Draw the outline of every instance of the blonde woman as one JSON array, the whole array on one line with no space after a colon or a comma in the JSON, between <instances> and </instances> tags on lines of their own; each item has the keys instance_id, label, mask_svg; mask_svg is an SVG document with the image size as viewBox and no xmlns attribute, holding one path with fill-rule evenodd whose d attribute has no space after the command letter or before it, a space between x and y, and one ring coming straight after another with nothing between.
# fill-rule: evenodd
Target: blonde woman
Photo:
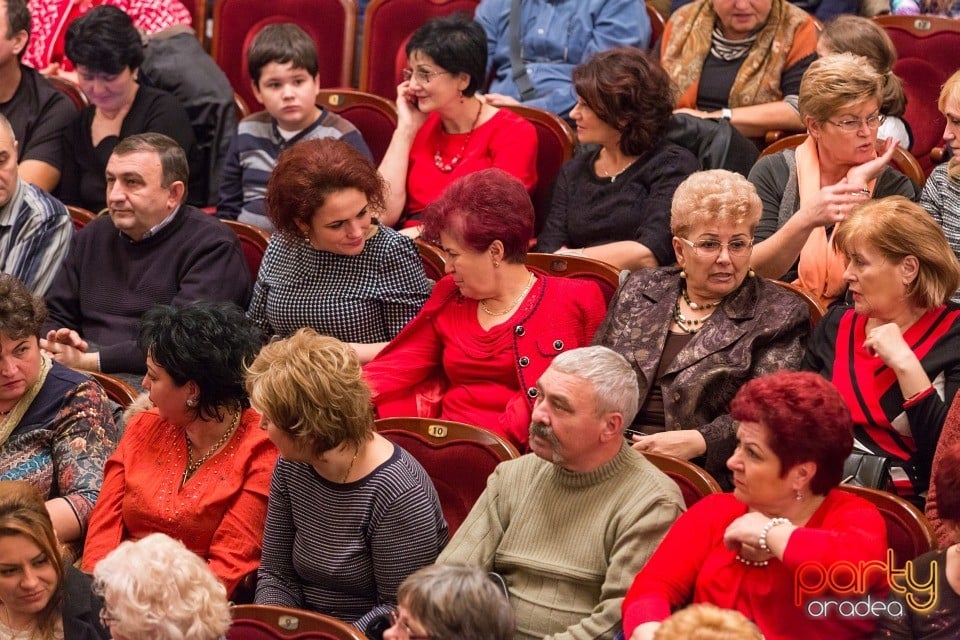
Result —
<instances>
[{"instance_id":1,"label":"blonde woman","mask_svg":"<svg viewBox=\"0 0 960 640\"><path fill-rule=\"evenodd\" d=\"M114 640L216 640L225 634L232 621L225 588L201 558L186 548L184 544L161 533L155 533L136 541L125 541L98 564L94 573L95 588L105 599L100 619L109 627Z\"/></svg>"},{"instance_id":2,"label":"blonde woman","mask_svg":"<svg viewBox=\"0 0 960 640\"><path fill-rule=\"evenodd\" d=\"M434 562L449 537L437 495L427 474L413 457L375 432L370 392L363 380L357 354L347 344L303 328L289 338L266 345L248 369L247 386L252 403L263 415L261 426L282 454L272 479L255 602L313 610L342 619L365 632L372 621L390 612L397 601L397 588L409 574Z\"/></svg>"}]
</instances>

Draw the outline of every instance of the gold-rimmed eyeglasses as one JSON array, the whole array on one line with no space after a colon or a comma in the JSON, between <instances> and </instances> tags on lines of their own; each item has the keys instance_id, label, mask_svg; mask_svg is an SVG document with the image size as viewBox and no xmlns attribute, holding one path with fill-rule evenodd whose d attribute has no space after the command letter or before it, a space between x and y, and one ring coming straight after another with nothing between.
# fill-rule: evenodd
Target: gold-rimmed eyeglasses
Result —
<instances>
[{"instance_id":1,"label":"gold-rimmed eyeglasses","mask_svg":"<svg viewBox=\"0 0 960 640\"><path fill-rule=\"evenodd\" d=\"M735 239L725 243L715 240L704 240L696 242L678 236L677 238L692 248L697 255L701 257L712 258L717 257L725 246L730 255L740 257L748 254L753 246L753 241L745 239Z\"/></svg>"},{"instance_id":2,"label":"gold-rimmed eyeglasses","mask_svg":"<svg viewBox=\"0 0 960 640\"><path fill-rule=\"evenodd\" d=\"M433 72L421 71L417 71L407 68L402 70L402 74L404 81L409 81L415 77L419 85L426 85L430 83L434 77L451 73L447 71L437 71Z\"/></svg>"}]
</instances>

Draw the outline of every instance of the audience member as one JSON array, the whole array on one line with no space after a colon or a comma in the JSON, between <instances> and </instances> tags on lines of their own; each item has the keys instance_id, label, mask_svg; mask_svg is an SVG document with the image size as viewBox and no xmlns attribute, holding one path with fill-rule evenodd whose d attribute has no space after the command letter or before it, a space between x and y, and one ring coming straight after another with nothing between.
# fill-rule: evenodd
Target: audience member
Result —
<instances>
[{"instance_id":1,"label":"audience member","mask_svg":"<svg viewBox=\"0 0 960 640\"><path fill-rule=\"evenodd\" d=\"M645 48L650 44L651 28L643 4L630 0L518 0L517 31L511 23L513 0L481 0L475 11L475 17L485 31L489 56L483 78L491 77L489 92L484 98L488 103L500 106L521 104L550 111L565 117L577 101L571 82L571 74L574 67L585 62L598 52L623 46Z\"/></svg>"},{"instance_id":2,"label":"audience member","mask_svg":"<svg viewBox=\"0 0 960 640\"><path fill-rule=\"evenodd\" d=\"M891 605L884 608L880 618L877 633L873 636L877 640L946 640L960 636L960 544L955 543L936 550L930 551L913 560L908 581L901 577L897 578L899 590L892 590ZM937 487L940 522L955 541L960 530L960 445L955 444L942 451L931 484Z\"/></svg>"},{"instance_id":3,"label":"audience member","mask_svg":"<svg viewBox=\"0 0 960 640\"><path fill-rule=\"evenodd\" d=\"M743 382L782 369L798 368L811 327L807 307L799 298L757 276L750 270L752 238L762 208L753 186L741 175L721 170L695 173L681 184L674 195L671 216L674 249L678 267L634 271L621 286L594 340L622 354L631 364L639 377L641 408L626 433L631 434L634 448L695 460L728 488L729 476L724 464L735 447L735 424L728 412L729 402Z\"/></svg>"},{"instance_id":4,"label":"audience member","mask_svg":"<svg viewBox=\"0 0 960 640\"><path fill-rule=\"evenodd\" d=\"M763 215L754 237L756 244L752 265L761 276L795 282L826 306L842 295L845 288L843 258L831 248L829 239L836 225L857 206L872 198L900 195L919 200L919 188L901 173L887 166L897 146L896 140L887 139L878 156L877 131L886 117L880 112L884 79L865 58L844 53L817 60L803 78L799 104L809 135L799 147L761 158L750 173L749 179L755 185L763 203Z\"/></svg>"},{"instance_id":5,"label":"audience member","mask_svg":"<svg viewBox=\"0 0 960 640\"><path fill-rule=\"evenodd\" d=\"M671 83L665 72L643 52L634 48L620 48L599 53L572 71L578 102L571 112L580 144L595 144L598 148L577 155L563 166L554 184L549 212L535 250L542 252L567 252L601 260L627 270L673 263L669 229L669 210L674 191L683 179L698 169L697 159L687 150L665 139L673 102Z\"/></svg>"},{"instance_id":6,"label":"audience member","mask_svg":"<svg viewBox=\"0 0 960 640\"><path fill-rule=\"evenodd\" d=\"M79 86L92 102L80 112L64 133L64 165L58 194L65 203L80 206L96 212L105 207L106 184L104 174L108 160L117 144L131 135L141 133L159 133L174 138L193 162L195 137L186 112L173 96L163 91L140 85L137 81L138 69L144 58L142 41L130 17L117 7L99 6L70 24L66 38L66 52L77 68Z\"/></svg>"},{"instance_id":7,"label":"audience member","mask_svg":"<svg viewBox=\"0 0 960 640\"><path fill-rule=\"evenodd\" d=\"M415 31L406 46L408 65L397 91L398 124L379 169L389 187L382 222L392 226L401 221L407 226L417 225L426 206L437 199L452 182L472 172L491 167L500 168L520 180L528 191L532 191L536 183L537 136L532 125L516 114L484 102L477 93L484 86L487 45L481 25L460 14L432 19Z\"/></svg>"},{"instance_id":8,"label":"audience member","mask_svg":"<svg viewBox=\"0 0 960 640\"><path fill-rule=\"evenodd\" d=\"M928 489L924 511L927 518L933 528L940 548L944 548L960 542L960 530L940 515L938 488L938 479L945 473L954 473L941 470L950 451L960 445L960 400L956 395L948 411L935 451L931 467L931 479ZM952 502L953 498L947 498L948 502Z\"/></svg>"},{"instance_id":9,"label":"audience member","mask_svg":"<svg viewBox=\"0 0 960 640\"><path fill-rule=\"evenodd\" d=\"M890 12L894 15L938 15L953 18L960 18L960 4L955 0L891 0L890 5Z\"/></svg>"},{"instance_id":10,"label":"audience member","mask_svg":"<svg viewBox=\"0 0 960 640\"><path fill-rule=\"evenodd\" d=\"M29 481L43 496L59 540L64 543L81 541L103 481L103 466L114 449L119 438L106 394L96 382L51 360L39 348L39 336L46 314L42 299L32 295L20 281L8 274L0 274L0 426L0 479L16 479Z\"/></svg>"},{"instance_id":11,"label":"audience member","mask_svg":"<svg viewBox=\"0 0 960 640\"><path fill-rule=\"evenodd\" d=\"M289 338L266 345L248 369L247 384L253 405L263 414L261 426L282 454L273 476L255 602L317 611L345 620L365 633L372 621L388 613L397 603L397 588L413 571L433 563L449 537L437 494L426 472L411 455L376 433L369 389L362 379L359 361L347 344L304 328Z\"/></svg>"},{"instance_id":12,"label":"audience member","mask_svg":"<svg viewBox=\"0 0 960 640\"><path fill-rule=\"evenodd\" d=\"M19 175L26 181L52 192L59 182L63 158L62 136L64 129L75 119L76 111L68 99L35 70L22 64L21 60L31 36L31 19L26 0L0 0L0 114L6 117L13 127L15 139L20 141L17 158L20 162Z\"/></svg>"},{"instance_id":13,"label":"audience member","mask_svg":"<svg viewBox=\"0 0 960 640\"><path fill-rule=\"evenodd\" d=\"M101 619L109 628L113 637L125 640L222 640L231 624L231 613L225 589L201 558L186 548L183 543L161 533L154 533L136 541L125 541L98 564L94 574L94 588L102 595L104 603Z\"/></svg>"},{"instance_id":14,"label":"audience member","mask_svg":"<svg viewBox=\"0 0 960 640\"><path fill-rule=\"evenodd\" d=\"M892 458L897 491L906 495L926 492L935 449L950 405L960 385L960 309L945 305L960 283L960 267L941 230L923 209L902 197L890 197L855 208L838 226L833 239L835 250L848 260L844 276L853 304L834 306L817 326L804 359L804 368L819 373L835 384L854 416L856 450Z\"/></svg>"},{"instance_id":15,"label":"audience member","mask_svg":"<svg viewBox=\"0 0 960 640\"><path fill-rule=\"evenodd\" d=\"M384 205L384 184L375 167L357 151L341 140L324 139L301 142L282 153L269 183L266 201L268 215L277 231L273 234L262 263L247 314L266 336L288 336L303 327L311 327L319 333L352 343L362 363L368 362L416 315L432 290L413 241L388 227L382 226L376 220Z\"/></svg>"},{"instance_id":16,"label":"audience member","mask_svg":"<svg viewBox=\"0 0 960 640\"><path fill-rule=\"evenodd\" d=\"M190 206L181 204L189 171L184 153L174 140L159 134L138 134L125 139L116 146L107 165L109 215L96 219L74 236L71 250L46 297L50 313L47 338L40 345L69 367L108 372L144 372L144 354L136 344L137 324L145 311L158 304L182 305L196 300L227 300L246 307L250 288L249 272L236 235L219 221Z\"/></svg>"},{"instance_id":17,"label":"audience member","mask_svg":"<svg viewBox=\"0 0 960 640\"><path fill-rule=\"evenodd\" d=\"M455 565L432 565L419 570L409 576L398 588L398 608L391 616L392 627L383 633L384 640L405 640L426 636L432 640L513 640L515 629L514 614L504 593L486 573L474 567Z\"/></svg>"},{"instance_id":18,"label":"audience member","mask_svg":"<svg viewBox=\"0 0 960 640\"><path fill-rule=\"evenodd\" d=\"M380 417L411 416L438 417L482 426L508 438L522 450L526 445L530 415L537 393L535 382L558 353L589 344L606 308L600 288L593 282L535 275L524 264L533 226L533 207L528 194L518 181L499 169L486 169L458 179L425 213L424 237L440 245L446 256L446 276L438 282L422 310L378 356L364 368Z\"/></svg>"},{"instance_id":19,"label":"audience member","mask_svg":"<svg viewBox=\"0 0 960 640\"><path fill-rule=\"evenodd\" d=\"M796 105L802 76L816 56L817 26L814 18L785 0L758 0L740 5L733 0L698 0L675 11L670 17L661 40L660 55L664 67L679 88L678 111L704 118L724 118L746 137L762 137L768 129L800 130L804 127Z\"/></svg>"},{"instance_id":20,"label":"audience member","mask_svg":"<svg viewBox=\"0 0 960 640\"><path fill-rule=\"evenodd\" d=\"M861 639L871 632L876 618L841 615L827 606L824 616L809 615L808 608L814 597L797 590L797 571L812 563L828 572L840 564L857 567L884 562L887 550L886 526L875 505L837 488L853 443L851 415L841 396L827 381L807 372L782 372L747 382L732 400L730 411L737 424L738 446L727 463L734 475L735 492L709 495L692 506L677 522L634 581L623 603L624 635L632 640L650 640L672 610L689 602L708 603L738 611L756 623L766 640L789 640L801 638ZM884 573L864 572L861 595L881 599L887 594ZM816 597L841 598L828 583Z\"/></svg>"},{"instance_id":21,"label":"audience member","mask_svg":"<svg viewBox=\"0 0 960 640\"><path fill-rule=\"evenodd\" d=\"M754 624L738 611L723 609L707 603L692 604L674 613L659 626L653 636L653 640L764 640L764 636Z\"/></svg>"},{"instance_id":22,"label":"audience member","mask_svg":"<svg viewBox=\"0 0 960 640\"><path fill-rule=\"evenodd\" d=\"M259 415L250 408L244 388L244 367L256 354L259 342L255 328L244 320L241 310L229 303L200 303L178 310L171 307L158 307L144 315L139 338L147 354L147 373L142 383L156 408L137 414L129 421L115 454L107 461L101 493L91 520L83 557L83 569L90 571L125 539L138 539L155 532L167 533L185 541L193 552L203 558L231 594L242 578L258 567L269 483L279 453L259 427Z\"/></svg>"},{"instance_id":23,"label":"audience member","mask_svg":"<svg viewBox=\"0 0 960 640\"><path fill-rule=\"evenodd\" d=\"M310 36L294 23L274 23L263 28L254 38L247 53L247 64L255 96L266 110L243 119L231 144L223 170L219 193L218 212L221 216L273 230L264 208L268 180L282 151L302 141L326 138L340 139L354 147L370 160L371 154L361 135L349 121L315 104L319 85L317 49Z\"/></svg>"},{"instance_id":24,"label":"audience member","mask_svg":"<svg viewBox=\"0 0 960 640\"><path fill-rule=\"evenodd\" d=\"M41 295L48 289L68 250L73 230L72 220L65 206L47 192L18 176L18 141L9 121L0 113L0 271L17 277L34 293Z\"/></svg>"},{"instance_id":25,"label":"audience member","mask_svg":"<svg viewBox=\"0 0 960 640\"><path fill-rule=\"evenodd\" d=\"M912 145L912 138L909 125L903 118L906 106L906 98L901 80L892 70L898 58L896 49L890 37L878 23L870 19L854 15L841 15L827 23L820 34L817 46L817 52L820 57L846 52L866 58L872 66L883 78L882 99L880 111L885 117L876 134L879 139L895 138L903 149L909 149Z\"/></svg>"},{"instance_id":26,"label":"audience member","mask_svg":"<svg viewBox=\"0 0 960 640\"><path fill-rule=\"evenodd\" d=\"M30 483L19 481L0 481L0 565L3 569L0 575L0 637L15 639L60 640L107 640L111 635L97 620L101 603L91 590L90 578L82 573L62 557L57 537L42 498Z\"/></svg>"},{"instance_id":27,"label":"audience member","mask_svg":"<svg viewBox=\"0 0 960 640\"><path fill-rule=\"evenodd\" d=\"M638 406L636 377L626 360L606 347L586 347L559 354L536 383L538 393L529 429L532 454L498 465L468 517L440 557L440 563L469 563L504 576L517 620L516 638L613 638L620 627L620 605L633 574L644 565L684 506L677 486L623 440L623 427L631 422Z\"/></svg>"},{"instance_id":28,"label":"audience member","mask_svg":"<svg viewBox=\"0 0 960 640\"><path fill-rule=\"evenodd\" d=\"M175 25L192 26L191 14L180 0L87 0L81 3L70 0L28 0L33 18L33 30L24 60L27 65L47 73L57 73L60 69L69 70L77 63L66 51L65 42L70 24L97 6L104 5L116 7L128 15L137 29L146 34L154 34ZM196 29L203 29L206 25L196 25Z\"/></svg>"},{"instance_id":29,"label":"audience member","mask_svg":"<svg viewBox=\"0 0 960 640\"><path fill-rule=\"evenodd\" d=\"M944 85L939 96L938 107L947 120L943 134L943 138L952 153L949 161L935 167L924 186L920 201L921 206L932 216L943 229L954 254L960 257L960 71L956 71ZM960 295L954 294L954 300L960 302Z\"/></svg>"}]
</instances>

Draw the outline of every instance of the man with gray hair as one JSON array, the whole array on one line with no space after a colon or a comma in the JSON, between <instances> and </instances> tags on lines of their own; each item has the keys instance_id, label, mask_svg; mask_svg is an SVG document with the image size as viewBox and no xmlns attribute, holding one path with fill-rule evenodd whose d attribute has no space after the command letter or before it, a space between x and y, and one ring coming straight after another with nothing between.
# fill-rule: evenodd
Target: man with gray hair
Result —
<instances>
[{"instance_id":1,"label":"man with gray hair","mask_svg":"<svg viewBox=\"0 0 960 640\"><path fill-rule=\"evenodd\" d=\"M72 231L71 218L65 206L46 192L18 177L18 144L12 127L6 117L0 114L0 271L18 277L35 295L43 295L49 287L67 252Z\"/></svg>"},{"instance_id":2,"label":"man with gray hair","mask_svg":"<svg viewBox=\"0 0 960 640\"><path fill-rule=\"evenodd\" d=\"M489 479L487 487L437 562L472 564L504 576L517 620L517 638L563 640L610 639L619 631L621 602L633 579L683 509L683 500L676 485L624 441L623 428L631 423L638 409L637 376L625 358L603 346L590 346L559 354L538 381L529 442L533 453L499 465Z\"/></svg>"}]
</instances>

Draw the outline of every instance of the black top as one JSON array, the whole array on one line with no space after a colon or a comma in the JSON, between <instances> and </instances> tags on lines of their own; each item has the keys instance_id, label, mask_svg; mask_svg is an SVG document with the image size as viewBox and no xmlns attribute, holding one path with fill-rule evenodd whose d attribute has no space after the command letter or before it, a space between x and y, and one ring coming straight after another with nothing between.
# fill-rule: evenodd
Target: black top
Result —
<instances>
[{"instance_id":1,"label":"black top","mask_svg":"<svg viewBox=\"0 0 960 640\"><path fill-rule=\"evenodd\" d=\"M64 166L59 191L60 199L66 204L78 205L95 212L105 208L106 194L105 168L113 150L121 140L131 135L148 132L162 133L176 140L192 160L194 153L194 133L185 110L173 96L161 90L140 85L133 103L122 124L119 136L107 136L95 147L92 142L91 131L96 107L92 105L84 108L64 132ZM191 163L191 174L195 169Z\"/></svg>"},{"instance_id":2,"label":"black top","mask_svg":"<svg viewBox=\"0 0 960 640\"><path fill-rule=\"evenodd\" d=\"M579 154L564 164L554 183L549 213L535 249L539 252L552 252L562 247L580 248L627 240L637 241L652 251L660 265L673 264L675 258L671 243L670 208L674 192L680 183L699 168L696 157L686 149L664 139L613 180L597 176L593 167L600 151L599 147L592 151Z\"/></svg>"},{"instance_id":3,"label":"black top","mask_svg":"<svg viewBox=\"0 0 960 640\"><path fill-rule=\"evenodd\" d=\"M21 80L17 90L9 101L0 104L0 111L10 122L19 145L18 161L31 160L41 161L57 168L62 168L64 155L62 137L64 131L76 116L77 112L74 106L66 96L56 89L34 69L20 64Z\"/></svg>"},{"instance_id":4,"label":"black top","mask_svg":"<svg viewBox=\"0 0 960 640\"><path fill-rule=\"evenodd\" d=\"M724 61L710 53L705 59L698 87L697 102L697 108L706 111L713 111L728 107L731 89L742 64L747 58L746 56L732 61ZM799 96L800 82L804 73L813 61L817 58L816 54L811 54L799 60L796 64L783 70L780 81L780 89L783 96Z\"/></svg>"},{"instance_id":5,"label":"black top","mask_svg":"<svg viewBox=\"0 0 960 640\"><path fill-rule=\"evenodd\" d=\"M91 578L71 565L67 565L64 580L64 598L62 608L62 612L64 632L64 640L106 640L111 637L109 632L100 625L99 618L100 610L103 604L101 599L92 591Z\"/></svg>"}]
</instances>

